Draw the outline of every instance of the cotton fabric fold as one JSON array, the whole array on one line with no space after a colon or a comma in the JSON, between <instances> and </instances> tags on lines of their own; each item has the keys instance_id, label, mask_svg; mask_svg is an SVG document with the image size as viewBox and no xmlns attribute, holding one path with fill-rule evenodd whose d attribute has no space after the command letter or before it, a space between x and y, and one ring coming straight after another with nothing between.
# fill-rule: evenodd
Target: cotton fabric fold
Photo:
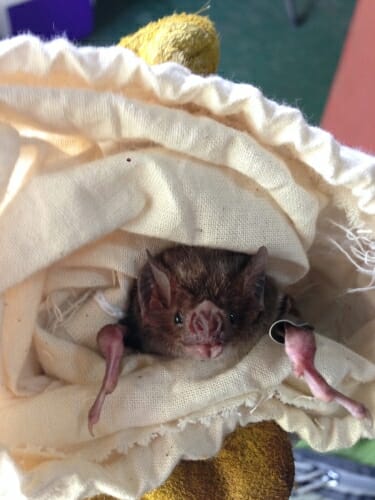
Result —
<instances>
[{"instance_id":1,"label":"cotton fabric fold","mask_svg":"<svg viewBox=\"0 0 375 500\"><path fill-rule=\"evenodd\" d=\"M3 488L9 498L67 499L106 493L119 498L136 498L164 481L181 458L194 459L211 456L219 450L224 437L239 425L273 419L288 431L299 433L312 447L321 451L351 446L361 437L375 437L374 428L367 422L356 420L337 406L313 399L303 381L295 379L282 347L265 335L251 352L242 357L231 351L214 361L172 360L144 354L126 354L118 387L107 399L93 439L88 432L87 414L99 388L105 364L96 347L96 333L105 323L116 322L110 310L125 309L130 290L149 249L152 254L178 242L252 253L265 244L270 254L269 272L285 290L293 294L306 321L316 326L318 342L317 366L333 386L366 404L375 413L374 293L372 289L375 209L374 157L338 144L327 132L307 125L299 111L274 103L250 85L232 83L217 76L200 77L173 63L150 67L123 47L78 48L63 39L45 43L29 35L0 42L0 309L1 352L0 381L0 478L12 477ZM110 307L104 308L96 298L99 290Z\"/></svg>"}]
</instances>

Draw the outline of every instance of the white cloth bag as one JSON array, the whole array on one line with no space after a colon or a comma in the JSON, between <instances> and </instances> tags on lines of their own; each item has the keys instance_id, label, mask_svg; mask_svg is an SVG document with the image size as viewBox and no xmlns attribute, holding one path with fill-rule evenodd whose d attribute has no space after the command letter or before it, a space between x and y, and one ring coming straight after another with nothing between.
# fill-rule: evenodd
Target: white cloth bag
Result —
<instances>
[{"instance_id":1,"label":"white cloth bag","mask_svg":"<svg viewBox=\"0 0 375 500\"><path fill-rule=\"evenodd\" d=\"M102 325L116 321L111 312L125 305L129 288L145 258L146 248L154 252L178 242L252 252L265 243L271 255L269 273L293 293L306 320L316 326L318 337L317 366L335 387L365 403L375 414L375 298L372 283L374 256L375 158L339 145L324 131L307 125L299 111L271 102L251 85L235 84L216 76L202 78L173 63L150 67L125 48L77 48L62 39L44 43L28 35L0 42L0 332L1 336L0 397L0 498L74 499L102 492L121 498L135 498L162 482L181 458L209 457L220 449L223 437L238 425L274 418L285 430L297 432L319 451L350 446L361 437L375 437L373 427L348 415L336 405L314 400L303 382L294 378L282 348L266 336L241 360L229 353L210 363L181 360L164 360L148 355L125 356L120 385L107 400L93 439L87 429L87 415L103 376L104 362L96 349L95 335ZM350 288L363 288L362 293L348 293Z\"/></svg>"}]
</instances>

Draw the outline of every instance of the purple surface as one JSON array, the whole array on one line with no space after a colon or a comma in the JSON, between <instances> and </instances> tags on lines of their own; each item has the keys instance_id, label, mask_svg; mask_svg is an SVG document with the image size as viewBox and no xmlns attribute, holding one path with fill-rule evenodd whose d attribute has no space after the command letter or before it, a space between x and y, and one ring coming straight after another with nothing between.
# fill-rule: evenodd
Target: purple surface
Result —
<instances>
[{"instance_id":1,"label":"purple surface","mask_svg":"<svg viewBox=\"0 0 375 500\"><path fill-rule=\"evenodd\" d=\"M92 31L93 25L93 10L90 0L25 0L24 3L8 7L8 11L13 35L20 33L29 32L49 38L63 35L73 40L79 39L85 37Z\"/></svg>"}]
</instances>

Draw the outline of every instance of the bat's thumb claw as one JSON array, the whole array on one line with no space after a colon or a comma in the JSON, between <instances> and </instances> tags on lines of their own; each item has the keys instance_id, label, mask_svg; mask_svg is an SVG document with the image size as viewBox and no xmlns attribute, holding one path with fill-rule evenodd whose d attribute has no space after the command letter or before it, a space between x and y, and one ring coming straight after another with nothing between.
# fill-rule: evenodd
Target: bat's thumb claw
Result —
<instances>
[{"instance_id":1,"label":"bat's thumb claw","mask_svg":"<svg viewBox=\"0 0 375 500\"><path fill-rule=\"evenodd\" d=\"M373 416L366 406L362 404L358 403L355 405L356 406L351 408L351 412L354 417L363 421L368 428L372 429L374 426L374 421Z\"/></svg>"},{"instance_id":2,"label":"bat's thumb claw","mask_svg":"<svg viewBox=\"0 0 375 500\"><path fill-rule=\"evenodd\" d=\"M365 413L363 417L361 418L363 418L370 429L374 428L374 420L373 416L367 408L365 408Z\"/></svg>"},{"instance_id":3,"label":"bat's thumb claw","mask_svg":"<svg viewBox=\"0 0 375 500\"><path fill-rule=\"evenodd\" d=\"M94 435L93 428L94 426L97 422L99 418L96 410L95 405L90 409L88 416L88 429L92 437L96 437Z\"/></svg>"},{"instance_id":4,"label":"bat's thumb claw","mask_svg":"<svg viewBox=\"0 0 375 500\"><path fill-rule=\"evenodd\" d=\"M93 430L93 428L96 422L95 423L94 418L93 420L89 414L88 423L88 428L89 432L92 437L95 437Z\"/></svg>"},{"instance_id":5,"label":"bat's thumb claw","mask_svg":"<svg viewBox=\"0 0 375 500\"><path fill-rule=\"evenodd\" d=\"M94 438L95 436L93 430L93 426L89 421L88 428L89 432L92 437Z\"/></svg>"},{"instance_id":6,"label":"bat's thumb claw","mask_svg":"<svg viewBox=\"0 0 375 500\"><path fill-rule=\"evenodd\" d=\"M372 416L366 406L360 403L357 403L355 407L353 409L353 415L361 419L371 420L372 422Z\"/></svg>"},{"instance_id":7,"label":"bat's thumb claw","mask_svg":"<svg viewBox=\"0 0 375 500\"><path fill-rule=\"evenodd\" d=\"M294 365L293 368L293 372L295 376L299 378L303 376L304 372L304 370L301 366L297 365L299 366Z\"/></svg>"}]
</instances>

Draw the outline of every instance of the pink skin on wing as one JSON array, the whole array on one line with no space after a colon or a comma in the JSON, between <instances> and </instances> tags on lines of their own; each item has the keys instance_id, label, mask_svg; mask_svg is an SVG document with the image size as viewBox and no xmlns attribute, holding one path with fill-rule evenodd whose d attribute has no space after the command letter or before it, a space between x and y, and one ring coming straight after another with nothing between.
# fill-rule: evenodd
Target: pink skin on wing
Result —
<instances>
[{"instance_id":1,"label":"pink skin on wing","mask_svg":"<svg viewBox=\"0 0 375 500\"><path fill-rule=\"evenodd\" d=\"M326 402L335 401L355 417L360 419L367 418L371 420L371 416L367 408L362 404L344 395L330 386L314 366L314 360L316 349L315 337L313 331L297 327L287 324L285 327L285 350L293 366L293 370L296 376L304 378L312 393L316 398Z\"/></svg>"},{"instance_id":2,"label":"pink skin on wing","mask_svg":"<svg viewBox=\"0 0 375 500\"><path fill-rule=\"evenodd\" d=\"M147 251L147 261L140 272L135 291L132 295L127 312L134 331L128 332L126 328L116 325L106 325L98 334L99 349L105 358L106 367L104 379L98 395L90 410L88 424L90 432L99 419L105 396L114 390L120 374L121 360L128 333L143 352L172 356L194 357L203 360L215 358L221 354L226 344L233 336L232 322L227 317L229 311L223 311L208 299L195 306L196 302L202 296L223 298L217 303L229 302L238 309L244 308L244 302L252 312L238 311L246 316L248 321L243 321L241 327L236 327L236 339L248 334L246 324L251 325L255 314L264 310L265 271L267 260L267 249L261 246L254 255L250 255L221 250L179 245L165 250L154 257ZM271 295L276 293L270 280L269 283ZM255 328L258 337L261 333Z\"/></svg>"},{"instance_id":3,"label":"pink skin on wing","mask_svg":"<svg viewBox=\"0 0 375 500\"><path fill-rule=\"evenodd\" d=\"M124 342L129 341L129 333L144 351L169 356L181 356L204 360L209 360L220 356L228 342L246 340L250 329L255 342L265 333L267 324L272 322L277 311L279 292L272 279L266 278L267 250L263 246L252 256L196 247L177 246L166 250L155 257L148 254L148 260L140 273L135 294L130 302L127 312L135 331L129 332L126 326L108 325L102 328L97 337L99 349L105 359L105 376L98 395L89 413L88 427L91 433L94 425L98 422L105 397L115 389L120 373L122 357L124 353ZM369 413L363 405L345 396L331 387L316 369L314 363L316 347L313 332L288 325L285 334L285 350L292 363L295 374L304 378L314 396L324 401L335 401L357 418L369 417ZM204 300L195 306L203 292L204 297L219 296L218 304L229 303L232 310L222 310L209 300ZM245 319L240 324L236 324L236 312ZM263 319L259 324L254 321L261 312ZM182 318L177 320L176 310Z\"/></svg>"},{"instance_id":4,"label":"pink skin on wing","mask_svg":"<svg viewBox=\"0 0 375 500\"><path fill-rule=\"evenodd\" d=\"M189 337L184 346L184 350L187 356L198 359L212 359L218 357L223 350L223 344L222 340L223 332L223 316L221 310L210 301L204 301L194 309L189 317ZM98 347L104 358L106 363L106 369L102 385L96 399L89 412L88 421L89 432L93 435L93 427L99 420L106 395L111 394L117 385L120 372L121 364L121 360L124 354L124 341L127 331L126 327L121 325L106 325L99 332L97 336Z\"/></svg>"},{"instance_id":5,"label":"pink skin on wing","mask_svg":"<svg viewBox=\"0 0 375 500\"><path fill-rule=\"evenodd\" d=\"M124 337L126 333L126 327L121 325L106 325L101 329L97 335L97 341L99 349L103 356L106 362L106 369L104 378L100 390L96 399L89 412L88 423L90 434L93 435L93 427L99 420L102 408L106 395L112 393L117 384L120 372L121 364L121 360L124 354Z\"/></svg>"}]
</instances>

